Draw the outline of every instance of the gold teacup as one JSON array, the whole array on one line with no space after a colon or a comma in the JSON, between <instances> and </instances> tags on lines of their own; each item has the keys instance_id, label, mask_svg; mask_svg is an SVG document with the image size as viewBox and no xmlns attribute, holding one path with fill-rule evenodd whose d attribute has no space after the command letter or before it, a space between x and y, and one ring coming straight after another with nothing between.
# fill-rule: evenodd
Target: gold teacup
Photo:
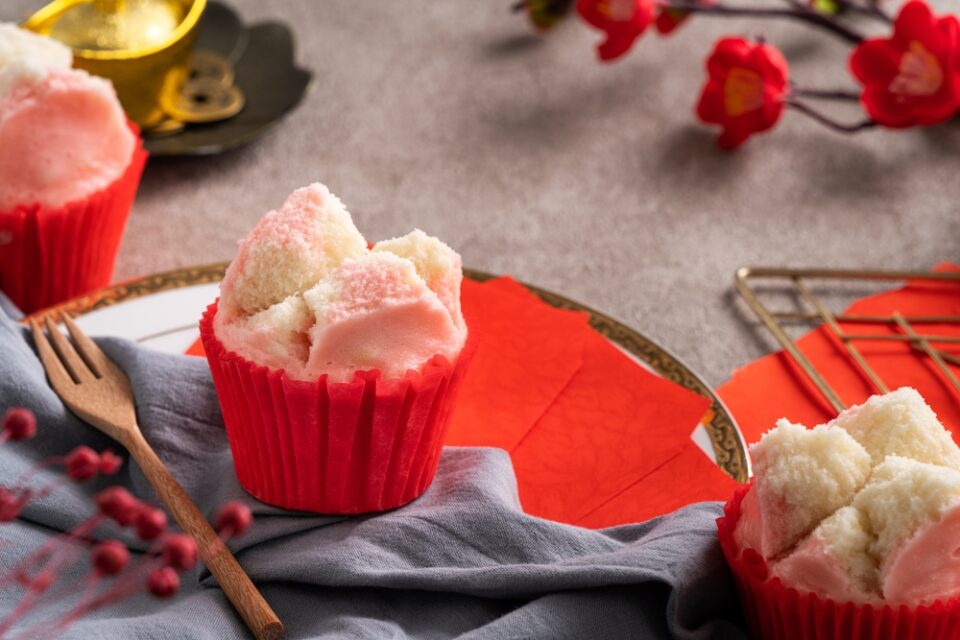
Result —
<instances>
[{"instance_id":1,"label":"gold teacup","mask_svg":"<svg viewBox=\"0 0 960 640\"><path fill-rule=\"evenodd\" d=\"M171 101L187 77L191 51L196 39L198 22L206 6L206 0L55 0L29 18L22 26L38 33L56 38L73 48L74 66L111 80L128 116L146 130L163 122L166 117L162 104Z\"/></svg>"}]
</instances>

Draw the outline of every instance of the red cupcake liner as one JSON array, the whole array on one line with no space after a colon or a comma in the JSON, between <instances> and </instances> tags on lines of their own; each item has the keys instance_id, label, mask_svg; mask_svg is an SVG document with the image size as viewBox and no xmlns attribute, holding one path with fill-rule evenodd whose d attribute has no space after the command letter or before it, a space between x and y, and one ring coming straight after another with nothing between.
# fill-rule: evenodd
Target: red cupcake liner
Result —
<instances>
[{"instance_id":1,"label":"red cupcake liner","mask_svg":"<svg viewBox=\"0 0 960 640\"><path fill-rule=\"evenodd\" d=\"M12 211L0 212L0 288L25 314L48 307L110 283L120 243L147 157L135 125L130 128L138 138L131 161L122 175L105 188L86 197L55 208L47 208L35 203L16 206Z\"/></svg>"},{"instance_id":2,"label":"red cupcake liner","mask_svg":"<svg viewBox=\"0 0 960 640\"><path fill-rule=\"evenodd\" d=\"M218 303L209 305L200 322L201 337L219 398L239 483L259 500L284 508L325 513L352 514L387 510L404 505L420 496L432 482L438 466L441 449L461 383L476 346L471 338L453 364L439 354L429 361L420 373L408 372L403 378L383 379L379 371L357 371L352 382L328 382L326 375L315 381L290 380L283 372L268 369L227 350L214 333L213 322Z\"/></svg>"},{"instance_id":3,"label":"red cupcake liner","mask_svg":"<svg viewBox=\"0 0 960 640\"><path fill-rule=\"evenodd\" d=\"M724 515L717 520L718 536L725 557L733 573L744 613L754 640L955 640L960 637L960 600L953 598L926 606L913 607L839 602L785 586L778 577L770 577L768 566L760 554L750 548L741 552L732 536L741 513L741 502L749 489L747 485L738 489L724 507Z\"/></svg>"}]
</instances>

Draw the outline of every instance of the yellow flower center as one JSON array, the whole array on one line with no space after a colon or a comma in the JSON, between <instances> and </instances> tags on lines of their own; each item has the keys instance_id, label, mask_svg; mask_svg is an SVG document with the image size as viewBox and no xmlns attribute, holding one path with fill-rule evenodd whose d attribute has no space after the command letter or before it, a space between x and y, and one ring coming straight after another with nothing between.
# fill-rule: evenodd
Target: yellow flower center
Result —
<instances>
[{"instance_id":1,"label":"yellow flower center","mask_svg":"<svg viewBox=\"0 0 960 640\"><path fill-rule=\"evenodd\" d=\"M620 22L625 22L632 19L636 10L636 5L635 0L601 0L597 5L597 11L610 20Z\"/></svg>"},{"instance_id":2,"label":"yellow flower center","mask_svg":"<svg viewBox=\"0 0 960 640\"><path fill-rule=\"evenodd\" d=\"M735 117L762 107L763 103L763 85L761 77L757 72L743 68L734 68L729 72L724 85L724 106L727 114Z\"/></svg>"},{"instance_id":3,"label":"yellow flower center","mask_svg":"<svg viewBox=\"0 0 960 640\"><path fill-rule=\"evenodd\" d=\"M921 97L930 96L938 92L942 85L944 79L943 72L937 58L932 54L918 41L911 41L909 49L901 58L898 74L890 84L889 89L892 93L907 96Z\"/></svg>"}]
</instances>

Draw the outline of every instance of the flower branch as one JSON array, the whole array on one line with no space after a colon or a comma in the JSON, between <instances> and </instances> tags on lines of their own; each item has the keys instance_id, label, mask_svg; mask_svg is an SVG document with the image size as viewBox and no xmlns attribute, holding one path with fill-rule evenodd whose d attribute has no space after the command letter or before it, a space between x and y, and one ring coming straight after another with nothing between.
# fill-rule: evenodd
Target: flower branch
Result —
<instances>
[{"instance_id":1,"label":"flower branch","mask_svg":"<svg viewBox=\"0 0 960 640\"><path fill-rule=\"evenodd\" d=\"M789 107L805 115L823 125L837 132L851 134L875 127L877 123L869 119L854 123L848 124L841 123L833 119L804 103L793 99L786 99L785 104Z\"/></svg>"},{"instance_id":2,"label":"flower branch","mask_svg":"<svg viewBox=\"0 0 960 640\"><path fill-rule=\"evenodd\" d=\"M865 4L861 4L855 0L831 0L842 10L860 14L869 17L876 19L888 24L893 23L893 18L880 7L879 3L869 0Z\"/></svg>"},{"instance_id":3,"label":"flower branch","mask_svg":"<svg viewBox=\"0 0 960 640\"><path fill-rule=\"evenodd\" d=\"M790 80L789 64L781 52L763 38L726 37L717 41L706 65L707 75L695 112L703 122L720 126L718 146L733 150L756 134L773 129L788 108L838 132L853 133L876 127L899 129L935 125L960 114L960 40L960 21L955 14L935 15L926 0L906 0L894 20L882 9L879 0L782 0L781 5L746 6L720 0L525 0L516 6L526 9L531 21L540 29L550 28L574 7L580 19L605 34L597 46L598 57L606 63L624 56L651 25L662 35L669 35L692 16L747 17L796 20L820 28L854 46L848 60L849 71L862 87L857 91L796 87ZM862 121L842 123L812 107L806 100L858 102L867 115ZM857 13L893 25L888 36L868 38L840 19L844 13Z\"/></svg>"},{"instance_id":4,"label":"flower branch","mask_svg":"<svg viewBox=\"0 0 960 640\"><path fill-rule=\"evenodd\" d=\"M850 43L856 44L864 40L865 36L854 29L838 22L830 16L814 11L804 6L791 3L792 8L786 8L766 6L739 6L723 4L719 2L708 4L694 0L669 0L661 6L671 10L693 14L707 14L722 17L745 17L789 19L801 21L826 30Z\"/></svg>"},{"instance_id":5,"label":"flower branch","mask_svg":"<svg viewBox=\"0 0 960 640\"><path fill-rule=\"evenodd\" d=\"M860 100L860 94L856 92L847 90L826 90L796 87L792 86L789 94L796 97L837 101L851 101L856 102Z\"/></svg>"}]
</instances>

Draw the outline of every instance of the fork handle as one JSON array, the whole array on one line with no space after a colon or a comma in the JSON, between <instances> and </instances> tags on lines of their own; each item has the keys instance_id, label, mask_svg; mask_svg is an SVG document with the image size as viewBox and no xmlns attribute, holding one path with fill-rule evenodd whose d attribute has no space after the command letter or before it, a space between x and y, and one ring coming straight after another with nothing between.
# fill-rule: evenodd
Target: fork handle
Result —
<instances>
[{"instance_id":1,"label":"fork handle","mask_svg":"<svg viewBox=\"0 0 960 640\"><path fill-rule=\"evenodd\" d=\"M147 478L182 529L195 540L201 552L202 559L254 635L259 640L274 640L284 637L284 626L235 558L192 501L143 437L138 430L129 434L124 444L143 471Z\"/></svg>"}]
</instances>

